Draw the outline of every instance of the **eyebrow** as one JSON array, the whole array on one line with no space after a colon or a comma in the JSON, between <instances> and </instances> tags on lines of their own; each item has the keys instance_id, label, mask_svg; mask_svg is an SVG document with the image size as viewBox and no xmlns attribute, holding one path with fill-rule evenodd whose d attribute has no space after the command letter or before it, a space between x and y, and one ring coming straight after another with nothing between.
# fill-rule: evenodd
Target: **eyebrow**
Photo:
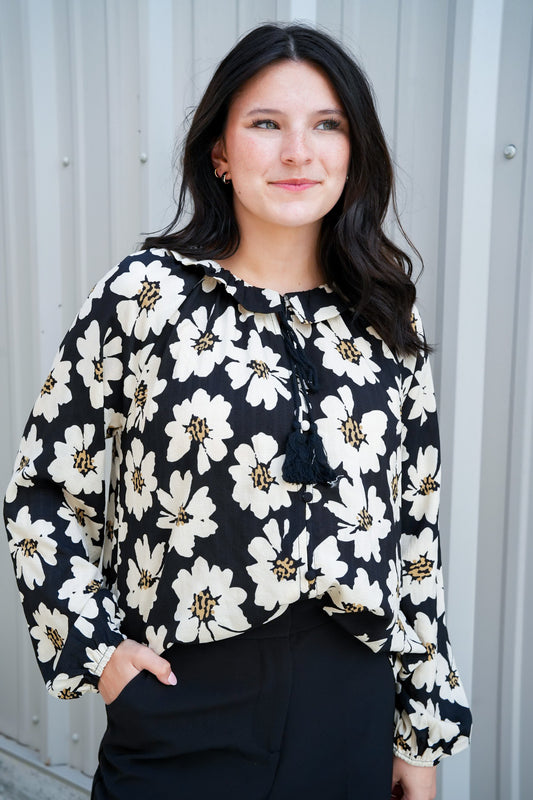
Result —
<instances>
[{"instance_id":1,"label":"eyebrow","mask_svg":"<svg viewBox=\"0 0 533 800\"><path fill-rule=\"evenodd\" d=\"M278 109L268 108L255 108L247 112L246 116L254 116L258 114L285 115L282 111ZM319 115L335 114L346 118L345 112L338 108L331 108L329 109L320 109L313 112L312 113Z\"/></svg>"}]
</instances>

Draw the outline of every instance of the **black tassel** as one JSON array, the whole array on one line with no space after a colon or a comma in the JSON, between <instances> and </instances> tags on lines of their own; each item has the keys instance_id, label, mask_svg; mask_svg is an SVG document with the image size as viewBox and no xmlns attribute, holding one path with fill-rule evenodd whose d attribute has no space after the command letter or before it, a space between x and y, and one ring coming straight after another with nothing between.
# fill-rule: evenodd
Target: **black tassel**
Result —
<instances>
[{"instance_id":1,"label":"black tassel","mask_svg":"<svg viewBox=\"0 0 533 800\"><path fill-rule=\"evenodd\" d=\"M299 424L295 421L293 425L293 429L287 440L285 460L283 465L282 474L284 480L291 483L315 484L313 483L332 485L336 483L337 478L327 461L323 446L314 422L312 423L310 431L306 433L301 431Z\"/></svg>"}]
</instances>

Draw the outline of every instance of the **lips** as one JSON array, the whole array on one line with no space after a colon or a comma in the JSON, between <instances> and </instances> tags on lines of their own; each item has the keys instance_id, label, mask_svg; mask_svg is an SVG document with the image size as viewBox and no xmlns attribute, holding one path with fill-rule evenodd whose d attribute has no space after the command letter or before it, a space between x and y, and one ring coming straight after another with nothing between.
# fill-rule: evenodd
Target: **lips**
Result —
<instances>
[{"instance_id":1,"label":"lips","mask_svg":"<svg viewBox=\"0 0 533 800\"><path fill-rule=\"evenodd\" d=\"M271 185L291 191L303 191L319 184L319 181L303 178L289 178L276 181L270 181Z\"/></svg>"},{"instance_id":2,"label":"lips","mask_svg":"<svg viewBox=\"0 0 533 800\"><path fill-rule=\"evenodd\" d=\"M310 179L304 178L289 178L276 181L271 182L278 185L280 184L301 185L313 185L319 182Z\"/></svg>"}]
</instances>

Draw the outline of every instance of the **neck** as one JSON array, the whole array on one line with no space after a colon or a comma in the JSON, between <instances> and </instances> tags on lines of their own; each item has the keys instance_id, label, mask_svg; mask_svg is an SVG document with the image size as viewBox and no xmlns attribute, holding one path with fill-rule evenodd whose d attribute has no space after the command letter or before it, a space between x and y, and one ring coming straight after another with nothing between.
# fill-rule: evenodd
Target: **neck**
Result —
<instances>
[{"instance_id":1,"label":"neck","mask_svg":"<svg viewBox=\"0 0 533 800\"><path fill-rule=\"evenodd\" d=\"M303 291L314 288L324 282L325 276L317 261L317 250L318 228L278 228L274 230L256 226L251 230L247 225L241 232L241 240L237 252L231 257L219 262L227 269L250 284L263 288L270 288L282 293L293 291Z\"/></svg>"}]
</instances>

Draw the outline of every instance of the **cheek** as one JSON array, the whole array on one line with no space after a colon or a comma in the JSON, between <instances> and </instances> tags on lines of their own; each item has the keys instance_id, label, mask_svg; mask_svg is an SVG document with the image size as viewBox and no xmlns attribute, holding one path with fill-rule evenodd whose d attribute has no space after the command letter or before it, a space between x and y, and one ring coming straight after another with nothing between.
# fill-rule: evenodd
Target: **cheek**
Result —
<instances>
[{"instance_id":1,"label":"cheek","mask_svg":"<svg viewBox=\"0 0 533 800\"><path fill-rule=\"evenodd\" d=\"M337 150L332 159L332 163L337 167L338 171L346 175L349 166L350 156L350 147L346 144L340 144Z\"/></svg>"},{"instance_id":2,"label":"cheek","mask_svg":"<svg viewBox=\"0 0 533 800\"><path fill-rule=\"evenodd\" d=\"M241 138L239 142L235 142L233 147L228 147L228 151L229 163L233 174L261 174L266 170L270 161L274 156L275 150L275 143L271 140L260 141L256 136L249 139Z\"/></svg>"},{"instance_id":3,"label":"cheek","mask_svg":"<svg viewBox=\"0 0 533 800\"><path fill-rule=\"evenodd\" d=\"M335 142L331 142L329 147L322 153L322 159L328 172L332 176L338 174L343 174L345 179L348 170L350 158L350 145L347 139L340 138Z\"/></svg>"}]
</instances>

